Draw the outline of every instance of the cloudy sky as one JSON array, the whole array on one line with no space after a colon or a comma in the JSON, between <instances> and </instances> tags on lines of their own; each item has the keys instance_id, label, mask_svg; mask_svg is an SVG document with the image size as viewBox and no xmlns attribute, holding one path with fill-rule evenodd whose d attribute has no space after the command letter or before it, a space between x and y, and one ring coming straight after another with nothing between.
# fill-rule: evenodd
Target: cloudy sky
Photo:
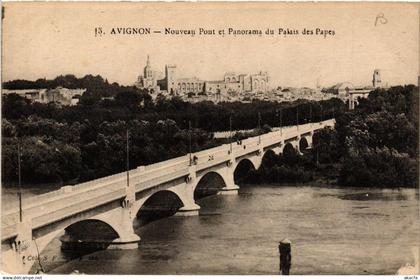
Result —
<instances>
[{"instance_id":1,"label":"cloudy sky","mask_svg":"<svg viewBox=\"0 0 420 280\"><path fill-rule=\"evenodd\" d=\"M163 72L165 64L177 64L178 77L197 77L207 80L222 79L224 72L254 73L261 70L269 72L272 86L315 86L317 79L323 87L344 81L360 85L370 85L374 68L381 69L383 81L390 85L410 83L416 83L419 71L419 4L389 3L296 3L292 4L278 3L147 3L74 3L6 3L3 24L3 43L2 70L3 80L49 78L62 74L74 74L79 77L88 74L99 74L113 82L132 84L141 73L149 53L153 69ZM163 32L165 28L182 29L225 29L230 28L243 30L258 29L264 31L268 28L275 30L275 36L249 36L171 36L156 32L149 35L111 35L111 29L125 27L146 27ZM336 35L325 38L321 35L302 35L303 28L313 30L320 29L333 30ZM279 28L297 30L300 34L281 36L277 35ZM107 34L95 37L95 27L100 27Z\"/></svg>"}]
</instances>

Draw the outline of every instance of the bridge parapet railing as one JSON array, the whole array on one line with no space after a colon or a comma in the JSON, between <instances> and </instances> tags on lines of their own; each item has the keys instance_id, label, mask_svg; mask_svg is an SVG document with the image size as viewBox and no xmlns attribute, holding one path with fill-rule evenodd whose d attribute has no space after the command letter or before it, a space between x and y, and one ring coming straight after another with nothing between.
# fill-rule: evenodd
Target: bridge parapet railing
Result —
<instances>
[{"instance_id":1,"label":"bridge parapet railing","mask_svg":"<svg viewBox=\"0 0 420 280\"><path fill-rule=\"evenodd\" d=\"M125 190L125 180L118 180L108 184L100 188L89 189L84 192L75 192L70 195L65 197L61 197L55 201L52 201L45 205L38 206L39 212L44 212L45 213L53 210L60 209L65 205L76 203L80 203L86 200L92 199L98 196L118 190Z\"/></svg>"},{"instance_id":2,"label":"bridge parapet railing","mask_svg":"<svg viewBox=\"0 0 420 280\"><path fill-rule=\"evenodd\" d=\"M56 198L60 196L64 195L69 192L82 192L90 188L95 187L104 183L110 183L116 180L125 180L126 176L126 172L122 172L116 174L96 179L86 182L74 185L64 186L57 190L49 192L29 198L24 198L23 203L25 206L39 205L47 203L52 199ZM156 169L154 168L164 167L173 163L180 162L183 164L187 164L187 156L183 156L155 164L146 166L145 171ZM19 209L16 208L6 211L6 213L15 212ZM129 173L135 174L138 172L136 169L132 169Z\"/></svg>"},{"instance_id":3,"label":"bridge parapet railing","mask_svg":"<svg viewBox=\"0 0 420 280\"><path fill-rule=\"evenodd\" d=\"M177 165L172 165L168 167L162 167L159 169L149 170L148 172L144 173L140 173L135 176L132 177L131 180L134 184L140 184L146 180L156 179L157 178L161 178L179 171L188 169L188 165L189 161L182 162L175 164Z\"/></svg>"},{"instance_id":4,"label":"bridge parapet railing","mask_svg":"<svg viewBox=\"0 0 420 280\"><path fill-rule=\"evenodd\" d=\"M42 203L44 204L28 205L24 208L24 216L30 213L30 216L24 218L29 218L32 220L55 211L59 211L64 206L82 203L87 200L91 200L99 196L103 196L109 193L121 193L125 195L125 178L121 178L112 183L106 182L108 184L104 186L99 186L94 189L85 189L85 192L71 192L64 196L55 197L55 199ZM136 175L141 178L141 183L148 182L152 187L154 183L158 184L178 177L188 175L188 168L183 165L179 165L176 171L173 169L165 175L160 174L156 177L150 176L145 177L140 175ZM19 217L17 209L17 210L2 216L2 227L8 227L14 224L17 224ZM113 197L113 199L117 199L120 197Z\"/></svg>"},{"instance_id":5,"label":"bridge parapet railing","mask_svg":"<svg viewBox=\"0 0 420 280\"><path fill-rule=\"evenodd\" d=\"M187 176L189 173L189 169L190 168L186 167L185 168L173 171L165 175L157 177L149 178L143 178L135 185L136 192L142 191L147 189L158 185L184 176Z\"/></svg>"},{"instance_id":6,"label":"bridge parapet railing","mask_svg":"<svg viewBox=\"0 0 420 280\"><path fill-rule=\"evenodd\" d=\"M223 145L216 148L207 149L197 153L193 153L196 158L196 164L199 165L215 159L216 158L223 157L227 157L229 156L230 144L223 144ZM232 150L234 150L235 143L232 143Z\"/></svg>"},{"instance_id":7,"label":"bridge parapet railing","mask_svg":"<svg viewBox=\"0 0 420 280\"><path fill-rule=\"evenodd\" d=\"M284 127L281 136L282 138L293 137L297 136L299 134L305 133L314 130L315 126L323 127L331 120L327 120L322 123L311 123L303 124L299 125L299 131L296 126ZM223 144L223 145L193 153L194 156L198 157L199 165L203 160L208 162L208 156L213 154L213 159L228 152L229 148L229 144ZM189 162L188 155L180 157L149 165L145 166L146 171L155 169L156 168L172 167L177 163L181 164L184 163L188 165ZM248 146L257 145L259 136L255 136L241 140L242 145L238 145L234 142L232 143L232 147L234 151L238 151L244 148L242 146ZM278 139L279 135L279 131L273 131L268 133L261 136L261 142L268 140Z\"/></svg>"},{"instance_id":8,"label":"bridge parapet railing","mask_svg":"<svg viewBox=\"0 0 420 280\"><path fill-rule=\"evenodd\" d=\"M239 157L256 151L262 148L262 145L258 145L258 139L257 141L249 143L246 147L245 149L242 149L235 152L235 157Z\"/></svg>"},{"instance_id":9,"label":"bridge parapet railing","mask_svg":"<svg viewBox=\"0 0 420 280\"><path fill-rule=\"evenodd\" d=\"M125 189L119 189L108 192L104 192L91 197L88 197L85 199L76 203L65 204L60 208L59 208L54 211L50 211L41 215L37 216L32 219L32 227L36 228L64 218L81 212L82 211L93 208L94 207L114 200L125 195Z\"/></svg>"},{"instance_id":10,"label":"bridge parapet railing","mask_svg":"<svg viewBox=\"0 0 420 280\"><path fill-rule=\"evenodd\" d=\"M206 156L210 154L215 154L221 152L221 153L226 152L227 154L227 149L226 144L223 144L223 145L215 147L200 151L194 153L197 157L204 156Z\"/></svg>"},{"instance_id":11,"label":"bridge parapet railing","mask_svg":"<svg viewBox=\"0 0 420 280\"><path fill-rule=\"evenodd\" d=\"M151 170L157 168L161 168L174 165L178 163L188 162L188 155L184 155L184 156L174 158L166 160L165 161L152 164L144 166L146 171Z\"/></svg>"},{"instance_id":12,"label":"bridge parapet railing","mask_svg":"<svg viewBox=\"0 0 420 280\"><path fill-rule=\"evenodd\" d=\"M230 156L226 155L220 155L220 156L212 158L210 161L209 159L206 163L205 161L198 164L197 165L197 171L205 169L222 163L227 161L230 160Z\"/></svg>"},{"instance_id":13,"label":"bridge parapet railing","mask_svg":"<svg viewBox=\"0 0 420 280\"><path fill-rule=\"evenodd\" d=\"M119 179L112 182L106 182L96 186L98 187L87 189L82 190L84 191L72 192L68 192L62 195L53 197L53 199L46 200L42 203L24 204L23 211L24 217L30 217L41 214L45 212L52 211L57 208L59 208L68 203L82 201L87 198L92 197L100 193L107 192L117 189L123 189L125 186L125 180ZM2 215L2 224L8 221L11 217L17 221L15 218L20 211L16 208L4 215Z\"/></svg>"},{"instance_id":14,"label":"bridge parapet railing","mask_svg":"<svg viewBox=\"0 0 420 280\"><path fill-rule=\"evenodd\" d=\"M273 135L269 138L264 139L263 144L264 148L266 146L270 146L276 143L278 143L282 141L283 141L283 137L281 137L277 135L277 137Z\"/></svg>"},{"instance_id":15,"label":"bridge parapet railing","mask_svg":"<svg viewBox=\"0 0 420 280\"><path fill-rule=\"evenodd\" d=\"M245 146L251 145L258 142L258 136L253 136L255 137L252 137L242 140L242 145Z\"/></svg>"},{"instance_id":16,"label":"bridge parapet railing","mask_svg":"<svg viewBox=\"0 0 420 280\"><path fill-rule=\"evenodd\" d=\"M46 215L51 215L51 213L59 212L70 205L74 205L80 211L84 210L80 206L87 200L95 200L99 203L97 197L106 195L109 197L111 193L115 193L116 192L125 194L125 188L120 186L122 184L115 183L107 188L103 188L87 190L85 193L74 192L76 193L70 193L66 196L62 196L57 199L49 201L49 202L42 205L34 205L24 208L23 215L25 220L31 220L33 228L37 226L37 219ZM14 212L6 215L2 217L2 228L12 232L19 220L19 212ZM3 239L9 236L3 232ZM117 199L120 197L113 197L113 199Z\"/></svg>"},{"instance_id":17,"label":"bridge parapet railing","mask_svg":"<svg viewBox=\"0 0 420 280\"><path fill-rule=\"evenodd\" d=\"M119 173L112 176L108 176L99 180L95 180L80 184L69 186L65 186L56 191L49 192L44 194L29 198L22 201L24 211L29 212L29 209L35 208L39 206L47 205L52 202L61 200L59 199L70 197L91 190L95 190L108 187L114 183L125 182L125 173ZM19 211L18 207L14 207L2 213L2 220L6 215L11 214L15 214Z\"/></svg>"},{"instance_id":18,"label":"bridge parapet railing","mask_svg":"<svg viewBox=\"0 0 420 280\"><path fill-rule=\"evenodd\" d=\"M106 187L106 185L112 184L113 182L118 181L125 182L126 178L126 172L119 173L78 184L69 186L65 186L55 191L50 192L29 198L24 199L23 202L24 207L23 210L26 211L40 205L46 205L50 202L61 198L65 198L69 196L73 196L74 194L81 193L93 188L94 189ZM148 177L153 176L158 176L163 170L154 170L159 167L163 168L168 165L173 163L180 162L178 167L173 165L172 164L171 169L178 169L183 167L187 165L187 156L184 156L176 158L150 166L145 170L144 175ZM19 211L17 207L8 210L3 213L2 218L9 214L16 216L16 213ZM131 176L134 178L139 171L135 169L130 170Z\"/></svg>"},{"instance_id":19,"label":"bridge parapet railing","mask_svg":"<svg viewBox=\"0 0 420 280\"><path fill-rule=\"evenodd\" d=\"M259 141L259 137L257 135L256 137L248 138L246 142L245 140L243 143L243 146L245 146L245 148L252 146L254 146L258 145Z\"/></svg>"},{"instance_id":20,"label":"bridge parapet railing","mask_svg":"<svg viewBox=\"0 0 420 280\"><path fill-rule=\"evenodd\" d=\"M29 198L24 199L23 201L25 205L40 204L46 203L52 198L68 193L70 191L74 192L75 191L83 191L97 185L105 182L109 182L113 181L117 179L125 178L125 172L121 172L123 173L119 173L101 178L86 182L74 185L68 186L63 187L58 190L39 195Z\"/></svg>"},{"instance_id":21,"label":"bridge parapet railing","mask_svg":"<svg viewBox=\"0 0 420 280\"><path fill-rule=\"evenodd\" d=\"M271 145L282 140L286 140L300 135L305 134L326 126L332 126L336 123L334 119L331 119L324 121L321 123L310 123L299 125L299 131L296 126L292 127L288 127L288 129L280 133L281 132L277 131L265 134L263 138L262 138L264 146L265 145Z\"/></svg>"}]
</instances>

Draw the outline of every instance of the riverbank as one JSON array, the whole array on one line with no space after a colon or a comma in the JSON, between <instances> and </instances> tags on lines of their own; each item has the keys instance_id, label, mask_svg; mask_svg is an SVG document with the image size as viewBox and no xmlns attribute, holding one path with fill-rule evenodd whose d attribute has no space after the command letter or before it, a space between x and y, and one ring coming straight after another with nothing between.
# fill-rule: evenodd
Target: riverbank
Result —
<instances>
[{"instance_id":1,"label":"riverbank","mask_svg":"<svg viewBox=\"0 0 420 280\"><path fill-rule=\"evenodd\" d=\"M336 185L344 187L375 188L418 188L418 163L413 160L405 160L403 157L389 158L370 160L368 165L364 168L353 166L349 166L349 160L345 158L335 161L331 160L326 163L317 163L317 156L318 154L316 150L305 150L303 154L299 154L296 150L285 150L283 154L277 155L273 153L269 153L264 156L262 163L257 171L248 165L238 166L237 179L245 183L262 184L303 184L301 183ZM363 164L353 159L352 164ZM320 135L315 135L316 140Z\"/></svg>"},{"instance_id":2,"label":"riverbank","mask_svg":"<svg viewBox=\"0 0 420 280\"><path fill-rule=\"evenodd\" d=\"M297 164L289 165L282 162L282 156L271 155L271 157L264 162L258 170L250 170L246 172L242 170L238 171L240 177L237 181L249 184L256 184L291 185L313 184L320 185L339 185L339 175L341 164L321 164L317 166L308 166L304 164ZM300 158L299 161L304 161L305 159Z\"/></svg>"},{"instance_id":3,"label":"riverbank","mask_svg":"<svg viewBox=\"0 0 420 280\"><path fill-rule=\"evenodd\" d=\"M402 187L398 188L382 187L384 188L376 187L368 187L346 186L330 183L319 181L311 181L313 182L301 183L260 183L262 184L245 183L243 182L239 184L241 192L246 192L246 189L250 188L251 189L257 188L268 189L280 189L284 188L287 189L291 188L300 189L304 192L311 188L315 191L320 190L326 190L324 191L333 190L341 191L352 194L347 197L349 198L363 200L374 200L378 198L378 194L382 193L383 195L396 194L404 199L408 196L412 198L409 199L420 199L420 188L414 188ZM387 198L390 200L399 200L396 198Z\"/></svg>"}]
</instances>

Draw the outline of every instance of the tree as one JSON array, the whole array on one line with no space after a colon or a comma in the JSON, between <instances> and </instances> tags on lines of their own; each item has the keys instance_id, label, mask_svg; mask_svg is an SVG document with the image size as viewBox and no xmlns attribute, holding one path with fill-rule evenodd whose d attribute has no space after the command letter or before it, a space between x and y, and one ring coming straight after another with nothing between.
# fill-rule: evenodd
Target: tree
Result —
<instances>
[{"instance_id":1,"label":"tree","mask_svg":"<svg viewBox=\"0 0 420 280\"><path fill-rule=\"evenodd\" d=\"M313 159L317 163L333 163L338 161L341 156L340 152L338 139L336 130L329 128L325 128L318 131L313 135L312 150L311 149Z\"/></svg>"}]
</instances>

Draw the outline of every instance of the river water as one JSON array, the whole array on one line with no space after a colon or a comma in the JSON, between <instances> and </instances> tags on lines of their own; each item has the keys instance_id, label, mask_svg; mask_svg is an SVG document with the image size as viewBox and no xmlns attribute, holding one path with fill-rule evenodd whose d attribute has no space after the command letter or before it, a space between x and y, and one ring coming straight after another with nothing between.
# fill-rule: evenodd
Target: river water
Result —
<instances>
[{"instance_id":1,"label":"river water","mask_svg":"<svg viewBox=\"0 0 420 280\"><path fill-rule=\"evenodd\" d=\"M201 199L198 203L201 207L200 216L192 217L170 217L153 222L140 228L137 232L141 238L139 249L131 250L112 250L98 251L80 258L70 260L59 251L60 242L56 238L40 255L49 256L43 264L48 273L66 274L76 270L88 274L279 274L278 242L284 238L292 240L292 263L291 274L394 274L403 265L415 262L415 255L419 250L419 192L415 189L401 189L397 190L300 187L248 186L240 188L239 195L229 196L216 195ZM56 256L53 262L51 256Z\"/></svg>"}]
</instances>

